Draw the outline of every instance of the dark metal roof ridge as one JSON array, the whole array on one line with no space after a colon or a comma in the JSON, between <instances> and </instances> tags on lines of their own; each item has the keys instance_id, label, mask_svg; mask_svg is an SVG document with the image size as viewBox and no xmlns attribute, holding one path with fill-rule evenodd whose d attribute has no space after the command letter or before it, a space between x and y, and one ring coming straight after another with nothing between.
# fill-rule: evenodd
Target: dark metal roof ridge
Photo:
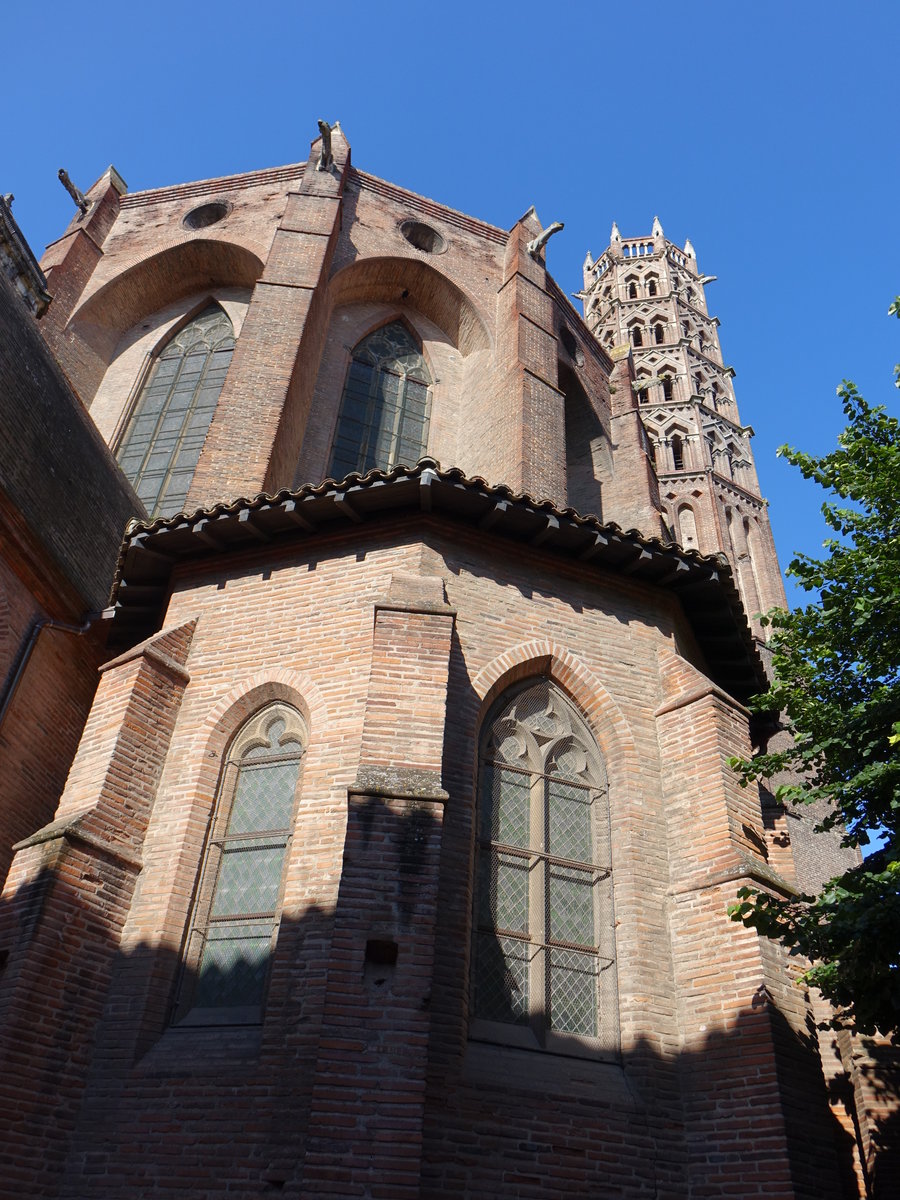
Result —
<instances>
[{"instance_id":1,"label":"dark metal roof ridge","mask_svg":"<svg viewBox=\"0 0 900 1200\"><path fill-rule=\"evenodd\" d=\"M682 594L686 613L718 683L741 699L765 689L766 675L725 555L705 555L588 515L468 475L458 468L442 469L434 459L423 458L413 467L399 466L389 471L376 469L297 488L245 497L150 522L131 522L120 552L112 594L117 621L145 623L163 602L173 564L203 554L238 551L270 542L284 534L326 532L364 521L369 515L389 515L411 509L454 515L485 531L558 552Z\"/></svg>"}]
</instances>

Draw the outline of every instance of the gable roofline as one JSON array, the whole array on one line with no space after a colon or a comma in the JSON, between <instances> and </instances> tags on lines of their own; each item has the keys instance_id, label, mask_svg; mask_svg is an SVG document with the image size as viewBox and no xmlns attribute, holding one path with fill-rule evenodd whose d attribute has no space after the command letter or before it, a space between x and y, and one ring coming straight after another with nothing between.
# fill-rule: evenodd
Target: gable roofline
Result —
<instances>
[{"instance_id":1,"label":"gable roofline","mask_svg":"<svg viewBox=\"0 0 900 1200\"><path fill-rule=\"evenodd\" d=\"M344 478L215 505L151 522L131 522L121 549L111 599L111 645L130 645L147 637L159 627L175 566L205 562L219 554L232 554L342 533L362 525L420 516L458 524L571 561L618 574L642 584L671 591L679 600L715 683L742 703L767 687L765 671L725 555L707 556L579 513L464 474L459 468L442 469L434 459L424 458L415 466L350 474Z\"/></svg>"}]
</instances>

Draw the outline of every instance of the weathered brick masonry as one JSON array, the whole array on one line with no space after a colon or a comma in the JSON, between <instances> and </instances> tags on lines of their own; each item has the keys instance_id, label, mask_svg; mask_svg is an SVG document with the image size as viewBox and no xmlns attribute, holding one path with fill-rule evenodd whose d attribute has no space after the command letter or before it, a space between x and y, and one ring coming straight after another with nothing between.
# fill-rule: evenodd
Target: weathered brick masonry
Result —
<instances>
[{"instance_id":1,"label":"weathered brick masonry","mask_svg":"<svg viewBox=\"0 0 900 1200\"><path fill-rule=\"evenodd\" d=\"M212 306L233 329L233 352L193 464L183 514L164 510L130 526L113 575L113 549L137 502L79 409L110 470L92 501L74 481L19 522L29 538L61 511L72 580L69 619L113 599L112 617L58 651L41 642L0 742L20 780L39 779L41 800L3 799L14 858L0 904L0 1194L79 1200L155 1196L436 1197L855 1197L877 1174L892 1105L886 1066L817 1035L814 1008L780 949L726 919L726 904L748 879L786 893L797 879L787 820L738 783L727 762L759 735L745 704L765 673L747 613L781 585L752 463L727 476L724 455L750 455L733 408L700 412L723 373L716 345L679 346L685 372L703 348L697 425L678 432L683 395L642 399L645 361L624 344L632 314L653 321L657 296L678 316L676 288L699 287L694 334L710 333L695 260L654 232L634 279L620 238L590 279L587 325L548 275L533 208L506 232L354 169L344 133L332 130L330 165L318 140L303 164L129 195L112 168L88 193L88 209L48 251L45 341L112 450L122 454L166 371L188 371L166 348ZM8 662L46 597L14 554L5 556ZM350 428L353 380L372 380L356 426L381 447L345 480L330 479L336 432ZM596 850L560 850L554 840L558 782L589 809ZM577 725L548 767L509 768L500 801L485 783L503 755L539 754L565 711ZM485 1016L484 914L507 1002L525 996L524 1015ZM249 824L254 785L272 809L285 771L299 772L287 827ZM539 680L549 708L509 728L495 714ZM525 779L529 830L548 826L547 843L523 845L505 807ZM391 458L384 438L411 445L409 396L428 392L417 455ZM383 329L406 349L380 377L365 354ZM574 928L580 881L591 878L591 936ZM621 320L590 304L613 277L621 290ZM602 782L580 783L585 753L602 763ZM700 461L700 440L714 423L718 458ZM515 896L527 896L529 929L515 926ZM392 417L370 418L385 395L400 397ZM510 984L523 944L529 965Z\"/></svg>"}]
</instances>

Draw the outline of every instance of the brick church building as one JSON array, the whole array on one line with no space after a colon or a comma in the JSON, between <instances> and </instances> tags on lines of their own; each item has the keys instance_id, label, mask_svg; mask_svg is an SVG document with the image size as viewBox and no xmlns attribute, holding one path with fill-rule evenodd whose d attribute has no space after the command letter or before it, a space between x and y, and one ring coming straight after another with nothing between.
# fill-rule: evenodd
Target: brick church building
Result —
<instances>
[{"instance_id":1,"label":"brick church building","mask_svg":"<svg viewBox=\"0 0 900 1200\"><path fill-rule=\"evenodd\" d=\"M352 168L344 132L325 127L305 163L131 194L112 167L87 193L38 268L4 200L0 208L1 535L0 734L0 1195L85 1200L149 1197L620 1198L888 1196L876 1155L889 1101L883 1079L850 1037L817 1031L822 1014L781 949L726 918L726 907L744 882L790 892L834 873L838 852L763 793L741 787L727 763L773 733L745 707L766 681L759 612L785 602L767 514L693 247L667 241L660 223L585 260L582 317L546 270L548 236L533 209L505 231Z\"/></svg>"}]
</instances>

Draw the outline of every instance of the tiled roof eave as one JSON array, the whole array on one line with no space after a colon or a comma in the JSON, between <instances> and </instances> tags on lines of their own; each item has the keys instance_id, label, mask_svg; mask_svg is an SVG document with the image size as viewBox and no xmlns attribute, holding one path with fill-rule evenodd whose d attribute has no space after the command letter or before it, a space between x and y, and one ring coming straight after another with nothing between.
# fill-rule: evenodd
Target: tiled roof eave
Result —
<instances>
[{"instance_id":1,"label":"tiled roof eave","mask_svg":"<svg viewBox=\"0 0 900 1200\"><path fill-rule=\"evenodd\" d=\"M137 642L158 628L173 568L182 563L283 543L288 539L328 535L370 522L425 513L462 524L469 528L621 574L638 582L675 591L709 663L713 680L741 701L765 688L765 673L725 556L705 556L589 516L466 475L457 468L442 470L434 460L423 459L415 466L352 475L346 478L214 505L194 512L130 526L121 550L112 599L115 610L113 637L117 644Z\"/></svg>"}]
</instances>

